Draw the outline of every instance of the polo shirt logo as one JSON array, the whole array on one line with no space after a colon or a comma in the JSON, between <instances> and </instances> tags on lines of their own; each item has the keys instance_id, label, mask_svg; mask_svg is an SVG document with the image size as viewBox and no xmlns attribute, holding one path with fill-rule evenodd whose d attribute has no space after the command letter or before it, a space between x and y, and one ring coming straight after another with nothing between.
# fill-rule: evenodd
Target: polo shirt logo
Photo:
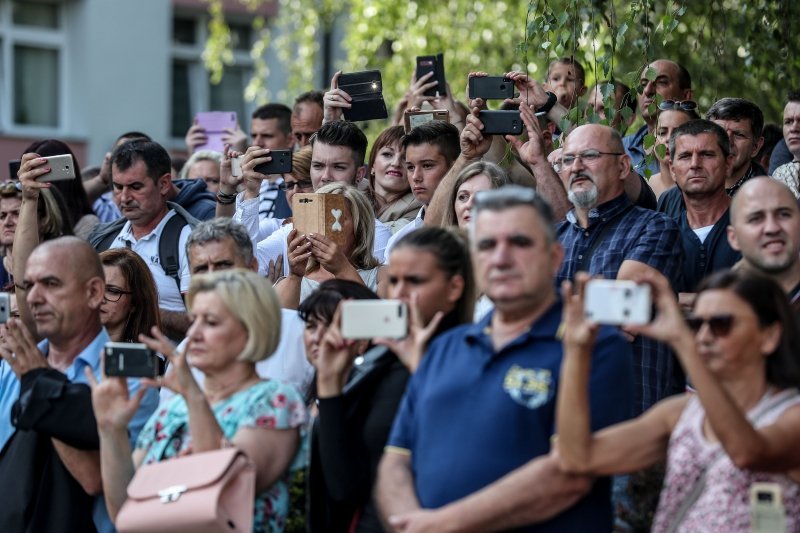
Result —
<instances>
[{"instance_id":1,"label":"polo shirt logo","mask_svg":"<svg viewBox=\"0 0 800 533\"><path fill-rule=\"evenodd\" d=\"M529 369L523 368L517 365L513 365L506 374L503 383L503 388L515 402L530 409L535 409L548 402L551 398L553 394L552 379L551 371L546 369Z\"/></svg>"}]
</instances>

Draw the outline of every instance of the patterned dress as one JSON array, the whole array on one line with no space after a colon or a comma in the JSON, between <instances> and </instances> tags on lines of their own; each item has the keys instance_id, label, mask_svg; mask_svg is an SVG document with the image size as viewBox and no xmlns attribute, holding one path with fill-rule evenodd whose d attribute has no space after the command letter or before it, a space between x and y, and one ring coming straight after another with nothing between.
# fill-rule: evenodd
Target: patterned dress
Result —
<instances>
[{"instance_id":1,"label":"patterned dress","mask_svg":"<svg viewBox=\"0 0 800 533\"><path fill-rule=\"evenodd\" d=\"M704 532L749 532L751 528L750 486L757 482L773 482L781 486L786 514L787 531L800 531L800 485L783 474L738 469L724 452L719 442L709 443L702 432L706 413L696 395L690 399L673 432L669 442L667 472L652 531L657 532L667 531L676 517L683 501L692 490L702 472L718 453L723 454L711 464L706 475L705 487L696 501L686 514L677 531L697 533ZM800 394L794 389L788 389L778 393L767 393L747 415L751 423L757 415L756 428L773 424L786 409L800 404Z\"/></svg>"},{"instance_id":2,"label":"patterned dress","mask_svg":"<svg viewBox=\"0 0 800 533\"><path fill-rule=\"evenodd\" d=\"M305 434L307 415L302 396L292 385L266 379L211 406L216 418L226 438L231 439L239 429L250 427L274 429L300 428L301 432L301 443L289 469L271 488L256 497L254 516L254 531L283 531L289 505L289 474L294 470L305 467L307 455L307 441ZM183 396L176 395L154 413L140 433L136 447L145 450L144 465L172 458L188 450L191 444L191 437L188 428L188 409Z\"/></svg>"}]
</instances>

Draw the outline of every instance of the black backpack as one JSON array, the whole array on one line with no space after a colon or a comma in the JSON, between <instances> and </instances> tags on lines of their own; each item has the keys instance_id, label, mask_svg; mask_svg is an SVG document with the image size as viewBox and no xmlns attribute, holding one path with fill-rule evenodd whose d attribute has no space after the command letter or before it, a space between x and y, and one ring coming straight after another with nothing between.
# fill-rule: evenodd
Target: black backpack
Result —
<instances>
[{"instance_id":1,"label":"black backpack","mask_svg":"<svg viewBox=\"0 0 800 533\"><path fill-rule=\"evenodd\" d=\"M166 223L159 237L158 247L159 251L159 262L166 275L172 278L176 282L180 294L179 241L181 232L184 226L188 225L193 228L200 222L179 206L168 201L169 207L176 212ZM98 225L93 231L88 240L98 253L108 249L120 232L127 221L123 216L115 221L105 224Z\"/></svg>"}]
</instances>

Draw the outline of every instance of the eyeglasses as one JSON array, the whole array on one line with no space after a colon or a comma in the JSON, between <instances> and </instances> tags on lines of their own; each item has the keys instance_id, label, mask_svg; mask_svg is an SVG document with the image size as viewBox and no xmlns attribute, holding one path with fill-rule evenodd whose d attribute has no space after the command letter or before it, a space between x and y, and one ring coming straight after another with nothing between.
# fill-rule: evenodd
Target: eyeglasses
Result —
<instances>
[{"instance_id":1,"label":"eyeglasses","mask_svg":"<svg viewBox=\"0 0 800 533\"><path fill-rule=\"evenodd\" d=\"M723 337L729 334L734 322L734 316L731 314L721 314L717 315L713 315L707 318L692 316L686 318L687 325L697 334L704 324L708 324L711 333L716 337Z\"/></svg>"},{"instance_id":2,"label":"eyeglasses","mask_svg":"<svg viewBox=\"0 0 800 533\"><path fill-rule=\"evenodd\" d=\"M125 291L117 287L113 286L106 286L105 291L104 299L110 302L115 302L119 301L122 295L129 295L133 293L130 291Z\"/></svg>"},{"instance_id":3,"label":"eyeglasses","mask_svg":"<svg viewBox=\"0 0 800 533\"><path fill-rule=\"evenodd\" d=\"M610 152L605 152L591 149L593 150L587 150L578 154L568 155L562 155L560 160L561 164L561 168L571 167L579 158L586 164L591 164L596 161L602 156L606 155L617 156L624 155L624 153Z\"/></svg>"},{"instance_id":4,"label":"eyeglasses","mask_svg":"<svg viewBox=\"0 0 800 533\"><path fill-rule=\"evenodd\" d=\"M301 181L293 181L291 182L285 181L278 185L278 188L283 191L290 191L297 187L304 189L313 187L312 180L303 180Z\"/></svg>"},{"instance_id":5,"label":"eyeglasses","mask_svg":"<svg viewBox=\"0 0 800 533\"><path fill-rule=\"evenodd\" d=\"M685 111L692 111L696 110L698 106L696 102L690 100L684 101L667 100L663 100L658 106L660 110L664 111L677 109Z\"/></svg>"}]
</instances>

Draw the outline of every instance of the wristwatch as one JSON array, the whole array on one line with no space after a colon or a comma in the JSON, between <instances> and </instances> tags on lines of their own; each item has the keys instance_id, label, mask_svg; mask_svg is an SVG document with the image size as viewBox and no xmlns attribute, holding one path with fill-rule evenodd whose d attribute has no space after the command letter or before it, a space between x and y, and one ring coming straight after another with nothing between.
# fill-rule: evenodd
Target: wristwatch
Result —
<instances>
[{"instance_id":1,"label":"wristwatch","mask_svg":"<svg viewBox=\"0 0 800 533\"><path fill-rule=\"evenodd\" d=\"M549 92L545 93L548 95L548 99L546 103L538 109L536 111L537 115L538 114L546 115L554 106L557 102L557 97L555 93L547 91Z\"/></svg>"}]
</instances>

